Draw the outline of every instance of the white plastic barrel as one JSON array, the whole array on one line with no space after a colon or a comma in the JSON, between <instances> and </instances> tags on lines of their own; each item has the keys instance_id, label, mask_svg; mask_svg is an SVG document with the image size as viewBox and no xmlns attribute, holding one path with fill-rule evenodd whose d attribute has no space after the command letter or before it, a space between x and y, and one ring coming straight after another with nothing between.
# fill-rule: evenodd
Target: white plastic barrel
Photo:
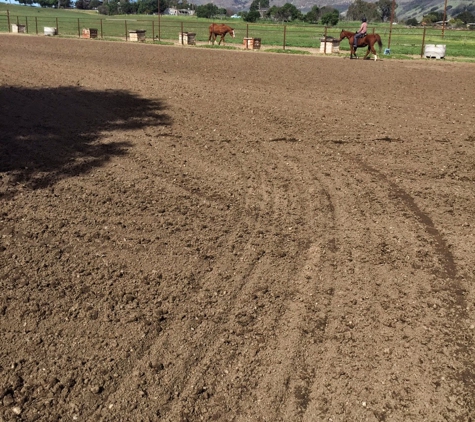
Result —
<instances>
[{"instance_id":1,"label":"white plastic barrel","mask_svg":"<svg viewBox=\"0 0 475 422\"><path fill-rule=\"evenodd\" d=\"M445 57L446 49L446 45L439 45L427 44L426 46L425 44L424 54L426 58L433 58L440 59Z\"/></svg>"},{"instance_id":2,"label":"white plastic barrel","mask_svg":"<svg viewBox=\"0 0 475 422\"><path fill-rule=\"evenodd\" d=\"M44 35L51 36L52 36L56 35L57 31L55 27L44 27Z\"/></svg>"}]
</instances>

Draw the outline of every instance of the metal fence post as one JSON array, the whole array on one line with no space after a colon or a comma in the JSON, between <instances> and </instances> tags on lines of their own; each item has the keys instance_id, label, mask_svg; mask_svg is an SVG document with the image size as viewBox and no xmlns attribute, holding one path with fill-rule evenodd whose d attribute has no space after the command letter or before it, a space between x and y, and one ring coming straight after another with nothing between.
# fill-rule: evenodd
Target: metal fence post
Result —
<instances>
[{"instance_id":1,"label":"metal fence post","mask_svg":"<svg viewBox=\"0 0 475 422\"><path fill-rule=\"evenodd\" d=\"M77 21L78 23L78 35L79 39L81 37L80 28L80 21L79 17Z\"/></svg>"},{"instance_id":2,"label":"metal fence post","mask_svg":"<svg viewBox=\"0 0 475 422\"><path fill-rule=\"evenodd\" d=\"M103 38L103 20L101 17L100 22L101 38L102 40Z\"/></svg>"},{"instance_id":3,"label":"metal fence post","mask_svg":"<svg viewBox=\"0 0 475 422\"><path fill-rule=\"evenodd\" d=\"M9 10L7 10L7 19L8 31L11 32L10 17Z\"/></svg>"},{"instance_id":4,"label":"metal fence post","mask_svg":"<svg viewBox=\"0 0 475 422\"><path fill-rule=\"evenodd\" d=\"M35 19L35 23L36 31L36 35L38 35L38 21L36 16Z\"/></svg>"},{"instance_id":5,"label":"metal fence post","mask_svg":"<svg viewBox=\"0 0 475 422\"><path fill-rule=\"evenodd\" d=\"M125 40L128 41L128 37L127 26L127 20L124 20L125 28Z\"/></svg>"},{"instance_id":6,"label":"metal fence post","mask_svg":"<svg viewBox=\"0 0 475 422\"><path fill-rule=\"evenodd\" d=\"M57 17L56 20L56 35L59 35L59 22Z\"/></svg>"},{"instance_id":7,"label":"metal fence post","mask_svg":"<svg viewBox=\"0 0 475 422\"><path fill-rule=\"evenodd\" d=\"M154 22L152 19L152 42L156 41L155 40L155 29Z\"/></svg>"},{"instance_id":8,"label":"metal fence post","mask_svg":"<svg viewBox=\"0 0 475 422\"><path fill-rule=\"evenodd\" d=\"M28 18L26 15L25 20L25 25L26 33L29 33L28 24Z\"/></svg>"},{"instance_id":9,"label":"metal fence post","mask_svg":"<svg viewBox=\"0 0 475 422\"><path fill-rule=\"evenodd\" d=\"M184 45L184 39L183 26L183 22L180 23L181 39L181 44Z\"/></svg>"},{"instance_id":10,"label":"metal fence post","mask_svg":"<svg viewBox=\"0 0 475 422\"><path fill-rule=\"evenodd\" d=\"M246 24L246 38L249 38L249 24Z\"/></svg>"}]
</instances>

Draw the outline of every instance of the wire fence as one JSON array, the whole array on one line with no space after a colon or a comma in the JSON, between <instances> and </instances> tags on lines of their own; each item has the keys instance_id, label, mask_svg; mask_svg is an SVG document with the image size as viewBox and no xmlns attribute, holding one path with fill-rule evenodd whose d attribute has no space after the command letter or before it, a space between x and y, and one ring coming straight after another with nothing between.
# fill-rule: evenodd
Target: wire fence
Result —
<instances>
[{"instance_id":1,"label":"wire fence","mask_svg":"<svg viewBox=\"0 0 475 422\"><path fill-rule=\"evenodd\" d=\"M58 18L48 17L12 16L8 13L0 16L0 32L14 32L41 35L52 35L50 31L54 29L54 34L66 37L78 37L130 41L187 43L187 37L183 34L193 34L194 44L208 43L208 23L191 20L173 21L164 19L157 16L146 19L104 17ZM397 54L423 57L425 46L429 44L444 45L451 56L466 57L475 57L475 31L440 28L413 28L394 25L369 28L368 33L377 33L381 36L386 54ZM242 46L244 39L260 39L259 47L282 49L318 49L324 40L333 38L337 40L344 25L341 21L339 27L328 27L320 25L299 26L280 24L250 24L241 21L237 22L228 22L236 31L236 39L227 35L225 39L226 45ZM349 50L349 43L345 40L341 42L340 50ZM357 31L349 25L344 29ZM324 53L332 53L325 48ZM142 36L137 39L137 32Z\"/></svg>"}]
</instances>

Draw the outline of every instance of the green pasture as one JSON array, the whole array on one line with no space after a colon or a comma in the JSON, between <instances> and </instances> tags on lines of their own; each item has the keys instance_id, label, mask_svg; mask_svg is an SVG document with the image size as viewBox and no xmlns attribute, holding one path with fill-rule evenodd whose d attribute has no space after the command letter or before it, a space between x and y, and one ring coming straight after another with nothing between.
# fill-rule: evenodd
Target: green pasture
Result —
<instances>
[{"instance_id":1,"label":"green pasture","mask_svg":"<svg viewBox=\"0 0 475 422\"><path fill-rule=\"evenodd\" d=\"M9 32L8 18L11 24L26 25L26 33L42 35L45 27L57 27L59 36L70 37L79 37L83 28L94 28L98 30L99 38L124 40L130 31L140 29L146 31L146 42L165 43L178 43L180 32L195 32L197 44L208 42L208 26L213 21L194 17L138 15L124 15L108 16L100 15L95 11L45 9L41 8L0 3L0 32ZM226 37L226 47L241 47L244 37L260 38L263 49L293 54L300 50L304 54L308 48L319 49L320 41L323 36L338 38L342 29L355 31L359 26L359 22L342 21L335 27L327 27L302 23L294 24L278 24L266 22L248 24L239 19L227 19L218 21L225 22L236 30L236 38ZM377 32L383 40L383 51L387 48L390 40L390 54L385 58L409 58L420 57L424 50L423 44L446 44L446 56L455 59L467 60L475 59L475 31L428 28L411 28L400 25L378 24L369 23L369 32ZM340 51L343 55L350 50L346 39L340 44Z\"/></svg>"}]
</instances>

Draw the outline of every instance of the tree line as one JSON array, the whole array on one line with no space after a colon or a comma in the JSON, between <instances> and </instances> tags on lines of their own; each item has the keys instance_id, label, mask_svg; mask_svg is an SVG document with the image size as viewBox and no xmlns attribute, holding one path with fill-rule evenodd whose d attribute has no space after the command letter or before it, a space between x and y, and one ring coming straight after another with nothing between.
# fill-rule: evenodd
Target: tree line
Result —
<instances>
[{"instance_id":1,"label":"tree line","mask_svg":"<svg viewBox=\"0 0 475 422\"><path fill-rule=\"evenodd\" d=\"M38 4L42 7L61 8L94 9L105 15L128 14L163 14L167 8L186 9L194 9L197 17L206 18L215 18L221 16L232 16L236 11L232 9L220 8L212 3L197 6L185 0L82 0L53 0L17 0L21 4L27 5ZM239 16L246 22L255 22L261 20L268 20L282 22L297 21L334 26L343 18L339 10L329 6L320 6L314 5L307 13L303 13L294 5L288 2L282 6L270 6L270 0L253 0L248 11L237 12ZM363 16L370 22L382 22L390 20L393 10L393 0L379 0L373 3L362 0L355 0L349 6L344 19L351 21L359 21ZM446 10L451 12L451 25L460 26L475 22L475 4L464 4L453 8L449 6ZM443 11L436 7L430 10L428 14L424 15L420 22L414 18L408 19L405 23L411 26L416 26L420 24L431 24L442 21L444 17ZM394 15L398 6L394 2ZM397 20L396 16L392 17Z\"/></svg>"},{"instance_id":2,"label":"tree line","mask_svg":"<svg viewBox=\"0 0 475 422\"><path fill-rule=\"evenodd\" d=\"M108 15L125 14L154 14L158 12L162 15L167 8L186 9L194 9L197 17L212 18L225 15L230 17L237 11L230 9L220 8L212 3L197 6L186 0L139 0L135 1L127 0L77 0L73 3L73 0L18 0L20 4L29 5L38 4L42 7L61 8L96 9L102 14ZM320 23L326 25L336 25L341 18L339 10L329 6L319 7L315 5L307 13L303 13L291 3L287 3L282 6L270 6L270 0L253 0L248 10L237 13L245 22L255 22L262 19L284 22L297 21L312 23ZM380 0L376 3L368 3L362 0L356 0L349 8L347 18L351 20L359 20L364 14L369 20L376 19L384 19L387 8L391 0Z\"/></svg>"}]
</instances>

